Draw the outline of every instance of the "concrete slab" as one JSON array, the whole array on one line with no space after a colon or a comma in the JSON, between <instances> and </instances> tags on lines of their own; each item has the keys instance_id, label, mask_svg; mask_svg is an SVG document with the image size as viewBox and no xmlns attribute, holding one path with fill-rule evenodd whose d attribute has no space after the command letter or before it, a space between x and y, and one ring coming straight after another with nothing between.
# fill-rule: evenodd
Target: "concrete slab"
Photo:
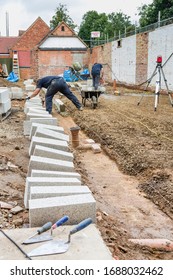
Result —
<instances>
[{"instance_id":1,"label":"concrete slab","mask_svg":"<svg viewBox=\"0 0 173 280\"><path fill-rule=\"evenodd\" d=\"M57 118L53 118L54 117L50 118L32 118L29 120L24 121L24 135L30 135L30 131L31 129L32 123L40 123L52 125L57 125L58 123L58 122Z\"/></svg>"},{"instance_id":2,"label":"concrete slab","mask_svg":"<svg viewBox=\"0 0 173 280\"><path fill-rule=\"evenodd\" d=\"M47 158L57 159L71 161L73 162L74 158L72 153L63 151L56 149L54 149L47 147L39 145L36 145L33 153L34 156L46 157Z\"/></svg>"},{"instance_id":3,"label":"concrete slab","mask_svg":"<svg viewBox=\"0 0 173 280\"><path fill-rule=\"evenodd\" d=\"M97 227L95 224L92 224L87 227L81 231L80 231L72 236L70 245L69 249L66 253L35 257L31 258L34 260L113 260L112 256L108 248L105 244ZM38 243L27 245L23 245L22 242L28 238L35 233L36 233L38 228L24 228L20 229L16 229L4 230L5 234L9 236L13 240L18 244L24 252L28 253L39 246ZM0 239L1 249L0 260L27 260L24 254L4 235L0 231ZM66 241L69 233L75 226L65 225L61 227L54 230L54 240L60 239Z\"/></svg>"},{"instance_id":4,"label":"concrete slab","mask_svg":"<svg viewBox=\"0 0 173 280\"><path fill-rule=\"evenodd\" d=\"M55 125L51 125L39 123L32 123L30 134L30 140L32 137L32 135L33 137L36 131L37 127L40 127L51 130L62 133L64 133L64 128L60 126Z\"/></svg>"},{"instance_id":5,"label":"concrete slab","mask_svg":"<svg viewBox=\"0 0 173 280\"><path fill-rule=\"evenodd\" d=\"M68 178L69 177L73 178L74 177L81 181L81 175L79 173L75 172L62 172L56 171L40 170L32 170L31 175L31 177L64 177Z\"/></svg>"},{"instance_id":6,"label":"concrete slab","mask_svg":"<svg viewBox=\"0 0 173 280\"><path fill-rule=\"evenodd\" d=\"M52 148L55 149L56 149L68 152L69 150L68 143L65 141L55 139L45 138L33 136L30 144L29 151L29 156L33 155L34 150L36 145L39 145Z\"/></svg>"},{"instance_id":7,"label":"concrete slab","mask_svg":"<svg viewBox=\"0 0 173 280\"><path fill-rule=\"evenodd\" d=\"M26 120L30 120L32 118L52 118L52 115L48 113L45 111L42 112L44 113L33 113L35 112L31 113L27 113L26 116Z\"/></svg>"},{"instance_id":8,"label":"concrete slab","mask_svg":"<svg viewBox=\"0 0 173 280\"><path fill-rule=\"evenodd\" d=\"M88 187L89 186L79 186L75 185L77 186L42 186L36 187L38 186L32 186L30 189L30 199L46 198L51 197L57 197L69 195L84 194L86 194L91 193L91 192Z\"/></svg>"},{"instance_id":9,"label":"concrete slab","mask_svg":"<svg viewBox=\"0 0 173 280\"><path fill-rule=\"evenodd\" d=\"M79 223L80 221L89 217L95 222L96 220L96 202L94 198L91 194L81 194L77 195L73 195L57 197L46 198L29 200L29 219L30 227L41 226L48 221L52 221L54 223L63 216L66 215L70 217L67 223L71 225Z\"/></svg>"},{"instance_id":10,"label":"concrete slab","mask_svg":"<svg viewBox=\"0 0 173 280\"><path fill-rule=\"evenodd\" d=\"M69 135L67 135L67 134L54 131L52 131L52 130L41 127L38 126L37 128L34 136L39 137L52 139L56 139L65 141L69 142Z\"/></svg>"},{"instance_id":11,"label":"concrete slab","mask_svg":"<svg viewBox=\"0 0 173 280\"><path fill-rule=\"evenodd\" d=\"M34 156L31 156L29 163L28 172L28 177L30 177L33 169L40 170L58 171L67 172L74 172L74 165L72 162L59 160L47 158Z\"/></svg>"},{"instance_id":12,"label":"concrete slab","mask_svg":"<svg viewBox=\"0 0 173 280\"><path fill-rule=\"evenodd\" d=\"M29 206L28 202L30 197L30 190L31 186L38 186L36 187L43 186L78 186L76 185L80 186L81 184L80 180L79 180L75 178L68 178L58 177L60 178L52 177L27 177L26 180L24 198L24 202L25 208L29 209L28 208Z\"/></svg>"},{"instance_id":13,"label":"concrete slab","mask_svg":"<svg viewBox=\"0 0 173 280\"><path fill-rule=\"evenodd\" d=\"M29 105L26 101L25 103L24 108L24 113L27 114L28 113L30 108L34 108L32 109L36 108L35 109L45 110L45 109L40 102L40 104L33 104L29 103Z\"/></svg>"}]
</instances>

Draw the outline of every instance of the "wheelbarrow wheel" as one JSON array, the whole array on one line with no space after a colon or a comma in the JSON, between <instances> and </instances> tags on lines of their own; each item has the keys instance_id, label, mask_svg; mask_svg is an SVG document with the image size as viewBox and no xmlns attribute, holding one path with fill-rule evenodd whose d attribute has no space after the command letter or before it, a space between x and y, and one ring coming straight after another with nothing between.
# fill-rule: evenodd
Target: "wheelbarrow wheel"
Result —
<instances>
[{"instance_id":1,"label":"wheelbarrow wheel","mask_svg":"<svg viewBox=\"0 0 173 280\"><path fill-rule=\"evenodd\" d=\"M92 108L95 109L96 109L97 105L97 100L96 96L92 96Z\"/></svg>"}]
</instances>

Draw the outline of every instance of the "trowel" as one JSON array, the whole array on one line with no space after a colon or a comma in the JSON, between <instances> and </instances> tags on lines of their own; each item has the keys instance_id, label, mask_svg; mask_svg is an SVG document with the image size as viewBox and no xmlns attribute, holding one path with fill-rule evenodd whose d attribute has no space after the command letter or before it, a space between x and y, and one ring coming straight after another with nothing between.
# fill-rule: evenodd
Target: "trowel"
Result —
<instances>
[{"instance_id":1,"label":"trowel","mask_svg":"<svg viewBox=\"0 0 173 280\"><path fill-rule=\"evenodd\" d=\"M37 243L45 241L48 241L53 239L52 232L55 228L60 226L66 222L69 218L68 216L64 216L53 225L52 224L51 222L48 222L42 226L42 227L38 229L36 233L23 242L22 244L28 245L29 244ZM44 232L48 230L51 229L51 234L41 234Z\"/></svg>"},{"instance_id":2,"label":"trowel","mask_svg":"<svg viewBox=\"0 0 173 280\"><path fill-rule=\"evenodd\" d=\"M29 253L28 254L29 257L43 256L46 255L59 254L64 253L68 250L70 242L71 242L71 235L85 228L92 223L92 219L90 218L88 218L82 221L77 225L69 232L68 239L67 241L59 240L55 240L48 242L45 244L37 248L36 248Z\"/></svg>"}]
</instances>

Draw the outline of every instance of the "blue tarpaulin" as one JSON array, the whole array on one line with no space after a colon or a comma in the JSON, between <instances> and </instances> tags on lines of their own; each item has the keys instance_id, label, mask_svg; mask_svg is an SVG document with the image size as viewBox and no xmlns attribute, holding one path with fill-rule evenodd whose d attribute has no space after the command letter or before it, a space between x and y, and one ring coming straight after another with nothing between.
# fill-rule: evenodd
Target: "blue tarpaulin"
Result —
<instances>
[{"instance_id":1,"label":"blue tarpaulin","mask_svg":"<svg viewBox=\"0 0 173 280\"><path fill-rule=\"evenodd\" d=\"M17 82L19 79L17 75L13 72L10 72L9 76L5 79L11 82Z\"/></svg>"}]
</instances>

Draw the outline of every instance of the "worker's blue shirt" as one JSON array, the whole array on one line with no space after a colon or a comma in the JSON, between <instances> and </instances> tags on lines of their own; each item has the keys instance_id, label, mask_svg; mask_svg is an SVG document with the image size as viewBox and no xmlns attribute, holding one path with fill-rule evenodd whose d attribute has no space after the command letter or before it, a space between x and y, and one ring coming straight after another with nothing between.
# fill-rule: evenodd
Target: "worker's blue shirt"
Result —
<instances>
[{"instance_id":1,"label":"worker's blue shirt","mask_svg":"<svg viewBox=\"0 0 173 280\"><path fill-rule=\"evenodd\" d=\"M51 83L53 79L62 79L62 77L60 76L47 76L45 77L44 77L38 80L37 85L36 87L41 89L42 88L48 88Z\"/></svg>"},{"instance_id":2,"label":"worker's blue shirt","mask_svg":"<svg viewBox=\"0 0 173 280\"><path fill-rule=\"evenodd\" d=\"M91 74L94 75L99 75L102 68L103 68L102 64L98 63L95 63L92 67L92 69Z\"/></svg>"}]
</instances>

